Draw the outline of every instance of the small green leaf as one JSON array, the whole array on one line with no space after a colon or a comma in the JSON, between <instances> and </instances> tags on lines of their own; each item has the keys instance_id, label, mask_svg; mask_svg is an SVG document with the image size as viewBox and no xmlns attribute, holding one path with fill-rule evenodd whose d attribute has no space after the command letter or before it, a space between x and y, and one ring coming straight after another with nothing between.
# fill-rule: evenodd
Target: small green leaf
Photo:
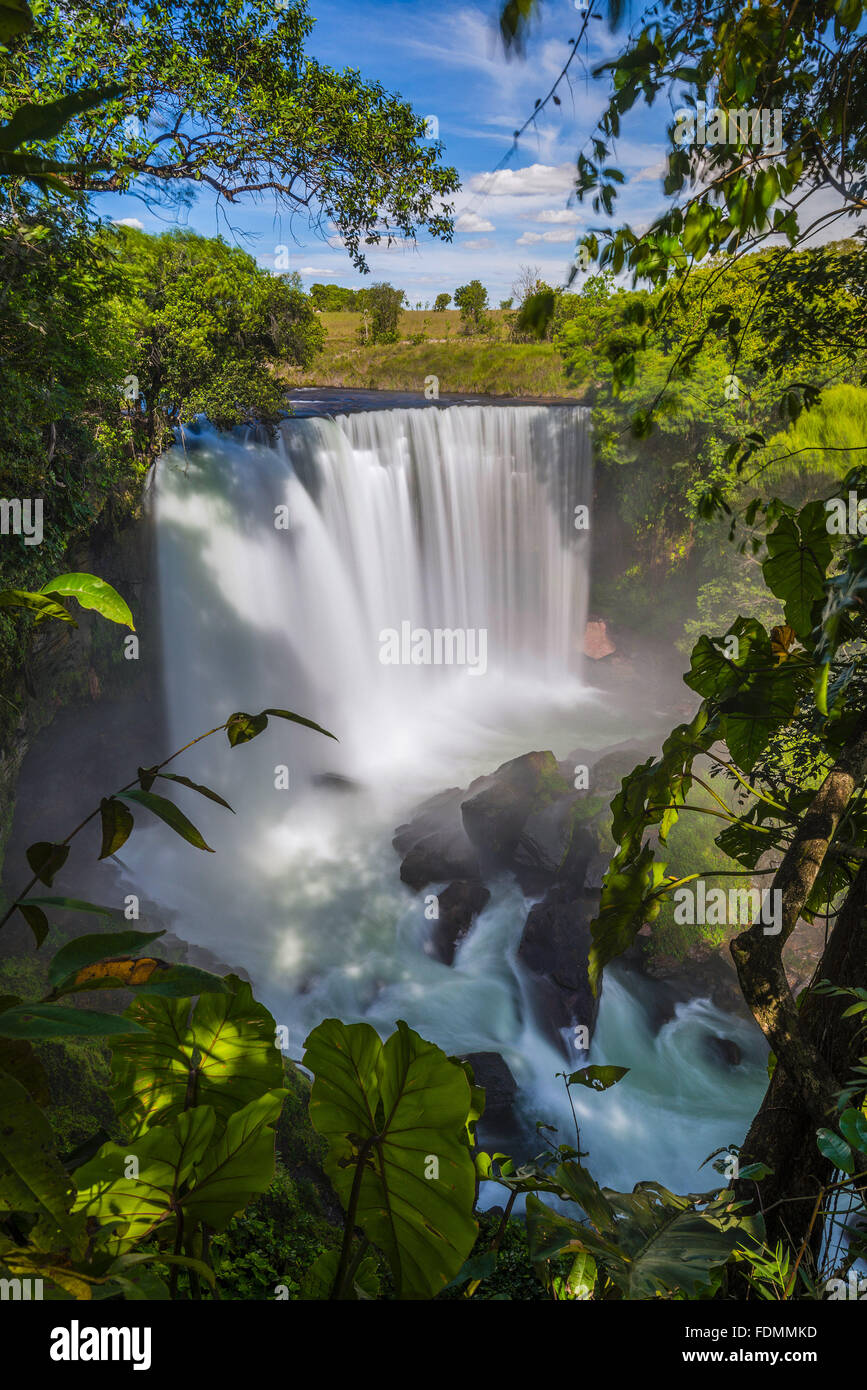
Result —
<instances>
[{"instance_id":1,"label":"small green leaf","mask_svg":"<svg viewBox=\"0 0 867 1390\"><path fill-rule=\"evenodd\" d=\"M579 1084L596 1091L604 1091L613 1086L631 1069L614 1065L595 1065L586 1067L569 1075L566 1082L570 1085Z\"/></svg>"},{"instance_id":2,"label":"small green leaf","mask_svg":"<svg viewBox=\"0 0 867 1390\"><path fill-rule=\"evenodd\" d=\"M449 1289L459 1288L464 1284L471 1280L481 1281L493 1274L497 1264L497 1252L489 1250L466 1260L456 1276L444 1288Z\"/></svg>"},{"instance_id":3,"label":"small green leaf","mask_svg":"<svg viewBox=\"0 0 867 1390\"><path fill-rule=\"evenodd\" d=\"M48 886L52 885L54 877L62 867L69 854L69 846L47 842L37 842L26 849L27 860L34 874L44 883Z\"/></svg>"},{"instance_id":4,"label":"small green leaf","mask_svg":"<svg viewBox=\"0 0 867 1390\"><path fill-rule=\"evenodd\" d=\"M236 712L227 719L227 733L231 747L249 741L251 741L268 726L268 716L278 717L311 729L337 741L336 736L314 722L290 711L276 708L269 708L257 715L251 715L245 712Z\"/></svg>"},{"instance_id":5,"label":"small green leaf","mask_svg":"<svg viewBox=\"0 0 867 1390\"><path fill-rule=\"evenodd\" d=\"M134 819L131 812L119 801L114 797L102 800L100 809L102 829L102 844L99 859L104 859L114 854L127 840L134 826Z\"/></svg>"},{"instance_id":6,"label":"small green leaf","mask_svg":"<svg viewBox=\"0 0 867 1390\"><path fill-rule=\"evenodd\" d=\"M854 1157L848 1144L835 1132L827 1128L820 1128L817 1132L817 1142L820 1152L833 1163L834 1167L851 1176L855 1171ZM2 1016L0 1016L0 1025L2 1025Z\"/></svg>"},{"instance_id":7,"label":"small green leaf","mask_svg":"<svg viewBox=\"0 0 867 1390\"><path fill-rule=\"evenodd\" d=\"M854 1150L861 1152L867 1152L867 1117L859 1110L849 1106L841 1115L838 1122L841 1132Z\"/></svg>"},{"instance_id":8,"label":"small green leaf","mask_svg":"<svg viewBox=\"0 0 867 1390\"><path fill-rule=\"evenodd\" d=\"M126 603L111 585L95 576L84 573L70 573L56 577L43 586L40 593L75 597L82 607L95 610L108 620L135 630L130 609Z\"/></svg>"},{"instance_id":9,"label":"small green leaf","mask_svg":"<svg viewBox=\"0 0 867 1390\"><path fill-rule=\"evenodd\" d=\"M234 747L252 740L267 727L268 721L266 714L252 716L244 712L236 712L227 720L227 734L230 746Z\"/></svg>"},{"instance_id":10,"label":"small green leaf","mask_svg":"<svg viewBox=\"0 0 867 1390\"><path fill-rule=\"evenodd\" d=\"M38 618L44 619L51 618L69 623L76 628L77 623L61 603L42 594L18 590L8 589L0 591L0 607L21 607L36 613Z\"/></svg>"},{"instance_id":11,"label":"small green leaf","mask_svg":"<svg viewBox=\"0 0 867 1390\"><path fill-rule=\"evenodd\" d=\"M207 844L199 831L177 806L168 800L153 793L138 789L117 794L125 800L131 800L146 807L166 823L178 834L194 846L206 852L215 852Z\"/></svg>"},{"instance_id":12,"label":"small green leaf","mask_svg":"<svg viewBox=\"0 0 867 1390\"><path fill-rule=\"evenodd\" d=\"M32 930L36 943L37 950L41 946L47 935L50 928L50 924L45 914L39 907L33 906L28 903L19 903L18 908Z\"/></svg>"},{"instance_id":13,"label":"small green leaf","mask_svg":"<svg viewBox=\"0 0 867 1390\"><path fill-rule=\"evenodd\" d=\"M159 777L170 780L194 790L200 794L234 813L233 808L218 794L206 786L196 783L184 776L168 773L157 773ZM146 786L144 790L150 790Z\"/></svg>"},{"instance_id":14,"label":"small green leaf","mask_svg":"<svg viewBox=\"0 0 867 1390\"><path fill-rule=\"evenodd\" d=\"M331 733L316 723L308 719L286 710L275 708L268 708L263 712L269 716L278 717L311 729L324 735L336 741L338 741L335 735Z\"/></svg>"},{"instance_id":15,"label":"small green leaf","mask_svg":"<svg viewBox=\"0 0 867 1390\"><path fill-rule=\"evenodd\" d=\"M741 1180L752 1180L757 1182L762 1180L767 1177L772 1175L773 1169L761 1162L757 1162L745 1166L744 1168L740 1169L737 1176Z\"/></svg>"}]
</instances>

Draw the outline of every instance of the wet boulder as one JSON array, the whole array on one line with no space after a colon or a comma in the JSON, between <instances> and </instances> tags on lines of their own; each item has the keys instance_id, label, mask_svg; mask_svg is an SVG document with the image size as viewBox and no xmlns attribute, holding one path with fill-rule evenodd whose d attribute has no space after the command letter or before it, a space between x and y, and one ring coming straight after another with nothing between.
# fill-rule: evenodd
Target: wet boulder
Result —
<instances>
[{"instance_id":1,"label":"wet boulder","mask_svg":"<svg viewBox=\"0 0 867 1390\"><path fill-rule=\"evenodd\" d=\"M517 1126L514 1108L517 1095L517 1083L508 1065L498 1052L487 1051L460 1055L460 1059L469 1063L472 1067L475 1083L485 1090L485 1108L482 1122L484 1127L504 1136L514 1132Z\"/></svg>"},{"instance_id":2,"label":"wet boulder","mask_svg":"<svg viewBox=\"0 0 867 1390\"><path fill-rule=\"evenodd\" d=\"M525 923L518 950L518 960L529 978L531 999L537 1019L549 1037L571 1061L576 1059L576 1047L565 1035L578 1026L586 1027L591 1037L600 1004L589 985L588 962L591 940L589 924L593 914L593 898L576 895L567 883L553 885L542 900L531 908Z\"/></svg>"},{"instance_id":3,"label":"wet boulder","mask_svg":"<svg viewBox=\"0 0 867 1390\"><path fill-rule=\"evenodd\" d=\"M475 918L485 907L490 898L490 892L479 879L460 879L452 882L438 896L438 918L434 921L431 936L432 953L446 965L453 965L457 946L468 934Z\"/></svg>"},{"instance_id":4,"label":"wet boulder","mask_svg":"<svg viewBox=\"0 0 867 1390\"><path fill-rule=\"evenodd\" d=\"M732 1069L742 1064L743 1056L741 1048L735 1041L729 1038L714 1034L707 1034L703 1039L704 1050L709 1060L727 1069Z\"/></svg>"},{"instance_id":5,"label":"wet boulder","mask_svg":"<svg viewBox=\"0 0 867 1390\"><path fill-rule=\"evenodd\" d=\"M491 775L475 779L460 805L463 825L469 839L477 850L483 869L494 870L513 867L515 854L527 822L571 792L570 784L564 779L552 752L530 752L503 765ZM545 824L534 823L536 837L545 838Z\"/></svg>"},{"instance_id":6,"label":"wet boulder","mask_svg":"<svg viewBox=\"0 0 867 1390\"><path fill-rule=\"evenodd\" d=\"M479 865L477 852L467 836L462 823L460 806L464 792L459 788L452 788L431 798L418 807L410 820L396 828L392 844L403 857L400 870L400 879L417 891L431 883L479 877Z\"/></svg>"}]
</instances>

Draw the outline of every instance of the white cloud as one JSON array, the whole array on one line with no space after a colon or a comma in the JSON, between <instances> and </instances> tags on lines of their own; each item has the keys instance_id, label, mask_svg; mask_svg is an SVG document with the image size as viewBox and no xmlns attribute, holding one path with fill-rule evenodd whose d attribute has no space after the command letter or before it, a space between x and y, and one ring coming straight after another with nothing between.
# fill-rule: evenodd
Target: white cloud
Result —
<instances>
[{"instance_id":1,"label":"white cloud","mask_svg":"<svg viewBox=\"0 0 867 1390\"><path fill-rule=\"evenodd\" d=\"M461 213L455 224L457 230L472 233L479 233L495 231L494 224L476 213L468 210Z\"/></svg>"},{"instance_id":2,"label":"white cloud","mask_svg":"<svg viewBox=\"0 0 867 1390\"><path fill-rule=\"evenodd\" d=\"M113 225L127 227L139 230L144 230L144 224L138 219L134 217L126 217L128 218L114 219Z\"/></svg>"},{"instance_id":3,"label":"white cloud","mask_svg":"<svg viewBox=\"0 0 867 1390\"><path fill-rule=\"evenodd\" d=\"M636 183L650 181L654 181L665 176L668 169L668 164L667 159L663 158L655 163L645 167L630 176L630 183Z\"/></svg>"},{"instance_id":4,"label":"white cloud","mask_svg":"<svg viewBox=\"0 0 867 1390\"><path fill-rule=\"evenodd\" d=\"M467 249L482 249L490 247L495 244L491 238L483 237L466 240L463 244Z\"/></svg>"},{"instance_id":5,"label":"white cloud","mask_svg":"<svg viewBox=\"0 0 867 1390\"><path fill-rule=\"evenodd\" d=\"M472 192L480 192L490 196L547 194L572 191L575 179L575 164L565 163L557 166L533 164L521 170L505 169L474 175L467 181L466 187Z\"/></svg>"},{"instance_id":6,"label":"white cloud","mask_svg":"<svg viewBox=\"0 0 867 1390\"><path fill-rule=\"evenodd\" d=\"M300 268L299 273L303 275L319 275L325 277L334 277L338 272L334 269L328 269L312 266L304 266Z\"/></svg>"},{"instance_id":7,"label":"white cloud","mask_svg":"<svg viewBox=\"0 0 867 1390\"><path fill-rule=\"evenodd\" d=\"M537 212L526 213L522 215L526 219L548 224L565 224L574 225L580 221L580 214L576 209L568 208L548 209Z\"/></svg>"},{"instance_id":8,"label":"white cloud","mask_svg":"<svg viewBox=\"0 0 867 1390\"><path fill-rule=\"evenodd\" d=\"M575 236L574 228L560 228L545 233L527 232L517 239L517 245L531 245L541 243L571 243Z\"/></svg>"}]
</instances>

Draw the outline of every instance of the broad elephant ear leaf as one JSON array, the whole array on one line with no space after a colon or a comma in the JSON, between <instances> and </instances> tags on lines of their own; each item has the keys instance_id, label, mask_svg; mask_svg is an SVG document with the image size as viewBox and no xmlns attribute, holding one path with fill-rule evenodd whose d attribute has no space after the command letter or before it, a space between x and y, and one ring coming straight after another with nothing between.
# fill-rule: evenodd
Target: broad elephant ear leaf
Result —
<instances>
[{"instance_id":1,"label":"broad elephant ear leaf","mask_svg":"<svg viewBox=\"0 0 867 1390\"><path fill-rule=\"evenodd\" d=\"M73 1195L68 1177L55 1152L54 1134L46 1116L20 1083L6 1072L0 1073L0 1215L18 1212L37 1217L37 1225L48 1221L71 1251L83 1246L85 1237L83 1220L71 1214Z\"/></svg>"},{"instance_id":2,"label":"broad elephant ear leaf","mask_svg":"<svg viewBox=\"0 0 867 1390\"><path fill-rule=\"evenodd\" d=\"M279 1116L286 1090L277 1088L258 1097L230 1116L223 1133L218 1136L198 1164L188 1193L181 1199L184 1210L216 1231L224 1230L232 1218L254 1197L266 1192L274 1179L276 1162L274 1126Z\"/></svg>"},{"instance_id":3,"label":"broad elephant ear leaf","mask_svg":"<svg viewBox=\"0 0 867 1390\"><path fill-rule=\"evenodd\" d=\"M398 1298L432 1298L458 1273L474 1243L478 1229L472 1215L475 1191L474 1166L465 1135L472 1104L470 1085L462 1067L402 1023L384 1045L369 1024L346 1025L332 1018L319 1025L308 1038L303 1065L314 1074L310 1105L311 1122L330 1144L325 1168L345 1208L350 1209L353 1185L359 1173L355 1222L389 1260Z\"/></svg>"},{"instance_id":4,"label":"broad elephant ear leaf","mask_svg":"<svg viewBox=\"0 0 867 1390\"><path fill-rule=\"evenodd\" d=\"M250 985L231 975L224 978L228 993L201 995L191 1012L189 999L151 998L137 1000L127 1011L127 1018L144 1026L146 1032L120 1040L113 1046L112 1095L119 1117L137 1134L157 1123L164 1124L191 1104L208 1104L216 1110L219 1131L234 1111L283 1083L283 1059L276 1045L276 1025L269 1011L253 997Z\"/></svg>"},{"instance_id":5,"label":"broad elephant ear leaf","mask_svg":"<svg viewBox=\"0 0 867 1390\"><path fill-rule=\"evenodd\" d=\"M191 1180L195 1166L204 1156L213 1135L216 1118L212 1107L205 1105L190 1109L176 1117L174 1124L157 1126L131 1143L104 1145L94 1159L75 1171L74 1179L78 1189L74 1208L88 1218L94 1218L107 1225L115 1224L106 1246L112 1254L119 1255L146 1238L158 1227L174 1218L182 1188Z\"/></svg>"}]
</instances>

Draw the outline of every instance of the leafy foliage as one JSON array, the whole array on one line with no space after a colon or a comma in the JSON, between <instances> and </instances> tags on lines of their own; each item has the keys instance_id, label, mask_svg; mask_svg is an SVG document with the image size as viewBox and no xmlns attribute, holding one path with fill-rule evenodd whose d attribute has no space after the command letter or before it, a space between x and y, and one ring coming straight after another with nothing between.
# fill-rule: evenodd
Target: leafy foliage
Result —
<instances>
[{"instance_id":1,"label":"leafy foliage","mask_svg":"<svg viewBox=\"0 0 867 1390\"><path fill-rule=\"evenodd\" d=\"M326 1020L309 1036L303 1064L315 1075L309 1111L315 1127L330 1143L325 1168L348 1214L347 1231L357 1225L388 1259L399 1298L433 1297L457 1273L475 1241L476 1225L471 1215L475 1192L473 1162L466 1142L466 1127L473 1099L464 1069L402 1023L384 1045L370 1025ZM335 1294L339 1297L345 1275L345 1261L335 1272Z\"/></svg>"}]
</instances>

